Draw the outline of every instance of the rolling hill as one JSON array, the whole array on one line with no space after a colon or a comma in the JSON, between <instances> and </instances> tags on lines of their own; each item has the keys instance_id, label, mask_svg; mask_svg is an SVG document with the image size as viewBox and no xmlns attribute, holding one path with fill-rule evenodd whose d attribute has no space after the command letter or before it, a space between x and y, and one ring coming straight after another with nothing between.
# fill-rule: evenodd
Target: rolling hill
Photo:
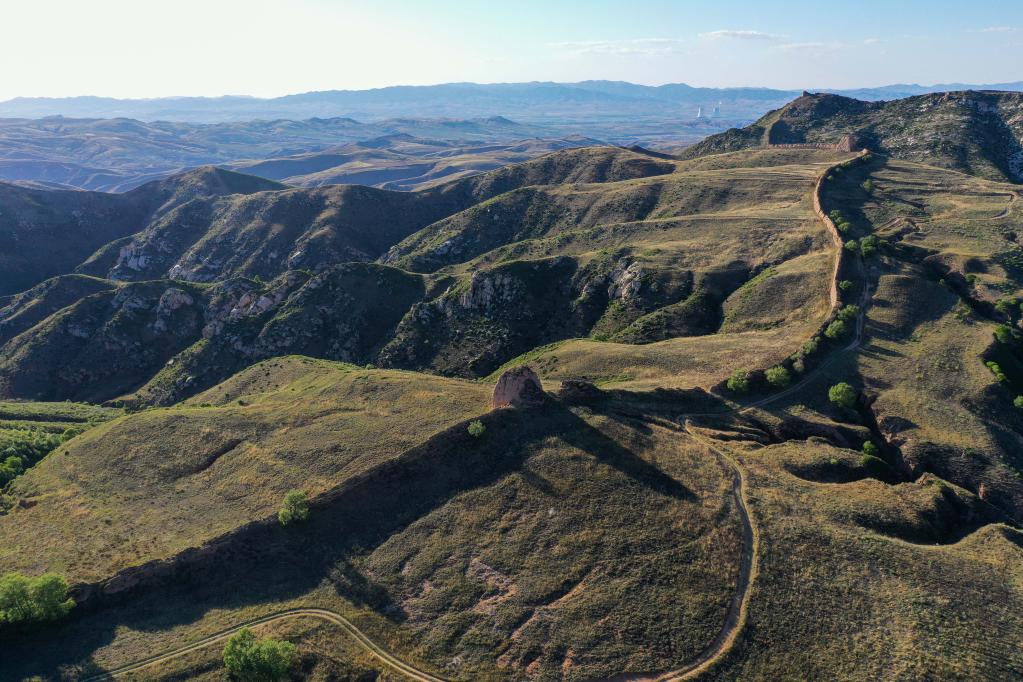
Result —
<instances>
[{"instance_id":1,"label":"rolling hill","mask_svg":"<svg viewBox=\"0 0 1023 682\"><path fill-rule=\"evenodd\" d=\"M924 95L886 102L866 102L836 95L805 95L766 115L748 127L713 136L683 151L683 158L695 158L710 153L755 148L763 144L832 143L851 133L860 144L880 153L976 174L995 180L1023 181L1023 94L991 91L959 91Z\"/></svg>"},{"instance_id":2,"label":"rolling hill","mask_svg":"<svg viewBox=\"0 0 1023 682\"><path fill-rule=\"evenodd\" d=\"M99 247L83 239L58 273L40 270L0 298L0 394L3 410L43 420L93 415L79 432L13 478L0 497L0 570L66 575L78 604L65 620L27 628L0 622L1 679L220 679L224 638L245 624L296 643L301 655L292 672L303 679L536 680L1014 679L1023 675L1023 465L1022 192L1000 169L1004 151L989 143L1015 124L1015 95L974 94L881 105L822 95L804 96L748 129L729 132L679 159L614 147L570 149L410 192L355 186L292 188L230 171L203 169L118 195L9 189L57 234L95 203L113 216L137 206L135 229ZM283 526L275 512L293 487L310 496L309 520ZM520 391L518 406L492 409L491 396L531 385L530 367L546 392ZM871 147L849 151L835 144L852 132ZM108 407L31 400L107 402Z\"/></svg>"}]
</instances>

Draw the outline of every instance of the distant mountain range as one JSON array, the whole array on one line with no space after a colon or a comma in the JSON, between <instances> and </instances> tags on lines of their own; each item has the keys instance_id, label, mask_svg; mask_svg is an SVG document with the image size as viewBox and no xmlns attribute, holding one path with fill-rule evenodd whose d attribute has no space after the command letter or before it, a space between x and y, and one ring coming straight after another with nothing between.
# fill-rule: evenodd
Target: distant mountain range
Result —
<instances>
[{"instance_id":1,"label":"distant mountain range","mask_svg":"<svg viewBox=\"0 0 1023 682\"><path fill-rule=\"evenodd\" d=\"M479 153L479 147L489 145L489 162L481 165L483 171L514 161L521 161L547 151L597 142L565 141L547 128L513 122L502 117L465 120L441 120L397 119L368 124L346 118L236 122L201 124L178 122L146 122L130 119L76 119L52 117L40 119L0 119L0 180L47 188L71 188L107 191L125 191L153 179L198 166L236 162L245 167L247 160L263 160L299 156L360 142L377 148L377 160L402 139L431 140L435 156ZM297 175L318 172L346 161L325 165L321 164L313 171L307 158ZM506 156L499 150L519 146L526 140L533 140L529 150L510 150ZM448 163L449 171L459 175L457 162ZM539 138L551 141L548 145L536 144ZM322 184L314 178L301 184ZM271 175L272 179L288 177Z\"/></svg>"},{"instance_id":2,"label":"distant mountain range","mask_svg":"<svg viewBox=\"0 0 1023 682\"><path fill-rule=\"evenodd\" d=\"M109 118L125 117L148 121L217 122L265 119L327 117L348 117L370 121L398 117L420 118L505 116L527 123L567 123L580 120L693 119L698 114L725 119L743 119L746 123L800 95L800 91L763 88L705 88L676 83L652 87L625 82L596 80L571 83L538 82L485 84L455 83L426 86L399 86L365 90L338 90L313 92L266 99L250 97L178 97L147 99L120 99L88 96L61 98L17 98L0 103L0 117L35 117L54 116ZM955 83L927 86L904 84L848 90L819 90L867 100L886 100L941 91L975 89L1023 90L1022 82L980 85Z\"/></svg>"}]
</instances>

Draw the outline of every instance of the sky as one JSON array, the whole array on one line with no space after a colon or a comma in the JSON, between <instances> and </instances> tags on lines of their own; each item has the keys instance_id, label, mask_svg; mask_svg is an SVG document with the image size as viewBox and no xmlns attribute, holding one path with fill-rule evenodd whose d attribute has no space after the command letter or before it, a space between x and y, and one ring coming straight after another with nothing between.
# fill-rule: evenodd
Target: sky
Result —
<instances>
[{"instance_id":1,"label":"sky","mask_svg":"<svg viewBox=\"0 0 1023 682\"><path fill-rule=\"evenodd\" d=\"M898 83L997 83L1023 80L1023 0L899 0L730 2L726 0L587 0L513 0L509 2L434 0L278 0L49 0L45 2L3 1L0 28L0 101L18 96L90 95L123 97L251 95L265 97L309 91L460 82L576 81L590 79L624 80L653 85L674 82L713 87L760 86L790 89L849 88Z\"/></svg>"}]
</instances>

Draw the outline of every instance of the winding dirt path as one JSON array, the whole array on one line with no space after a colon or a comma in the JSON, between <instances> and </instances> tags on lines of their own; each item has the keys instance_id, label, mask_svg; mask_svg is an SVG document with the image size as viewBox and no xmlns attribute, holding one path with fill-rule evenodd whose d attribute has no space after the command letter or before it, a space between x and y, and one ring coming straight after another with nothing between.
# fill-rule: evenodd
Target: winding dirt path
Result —
<instances>
[{"instance_id":1,"label":"winding dirt path","mask_svg":"<svg viewBox=\"0 0 1023 682\"><path fill-rule=\"evenodd\" d=\"M861 342L867 305L870 299L870 288L865 279L855 333L850 343L813 369L800 381L786 389L757 401L721 412L679 414L676 419L684 420L683 425L664 419L650 419L655 423L684 432L712 452L733 471L732 494L742 526L742 548L737 585L730 602L724 624L716 637L696 659L677 669L665 673L641 674L628 673L608 678L602 682L677 682L694 679L721 661L733 648L746 623L753 585L758 571L760 535L747 506L748 481L742 467L732 455L696 433L691 427L688 417L710 416L747 411L784 399L804 387L836 359L836 355L855 349ZM361 647L388 668L418 682L450 682L445 678L435 676L401 660L378 645L349 620L337 612L320 608L297 608L278 612L243 622L187 645L85 678L81 682L97 682L114 679L181 656L221 642L244 628L300 617L316 618L337 625ZM821 186L827 176L837 164L832 164L820 175L814 187L813 204L815 212L828 229L837 250L829 296L833 313L840 303L837 286L843 246L840 233L822 208L820 201Z\"/></svg>"},{"instance_id":2,"label":"winding dirt path","mask_svg":"<svg viewBox=\"0 0 1023 682\"><path fill-rule=\"evenodd\" d=\"M663 673L622 674L600 681L605 682L678 682L694 679L721 661L733 648L746 623L753 587L758 570L759 545L760 541L759 531L752 519L747 503L748 485L746 475L736 459L726 451L719 448L695 432L686 419L683 428L674 423L673 430L682 430L718 457L733 473L733 482L731 491L742 526L742 548L737 583L722 627L715 639L692 661L679 668Z\"/></svg>"},{"instance_id":3,"label":"winding dirt path","mask_svg":"<svg viewBox=\"0 0 1023 682\"><path fill-rule=\"evenodd\" d=\"M168 661L225 640L244 628L300 617L316 618L338 626L347 634L353 638L359 646L372 655L386 667L418 682L448 682L444 678L438 677L415 667L397 658L379 646L349 620L340 614L330 610L319 608L297 608L283 611L246 621L187 645L86 678L81 682L98 682L104 680L112 680L129 673L136 672L155 664Z\"/></svg>"}]
</instances>

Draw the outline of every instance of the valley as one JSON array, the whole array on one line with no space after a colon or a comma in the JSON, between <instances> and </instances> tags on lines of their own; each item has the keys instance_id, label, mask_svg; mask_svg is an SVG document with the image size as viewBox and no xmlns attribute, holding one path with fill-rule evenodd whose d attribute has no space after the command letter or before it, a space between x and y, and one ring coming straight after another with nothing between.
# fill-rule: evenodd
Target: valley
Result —
<instances>
[{"instance_id":1,"label":"valley","mask_svg":"<svg viewBox=\"0 0 1023 682\"><path fill-rule=\"evenodd\" d=\"M373 187L333 183L356 178L358 145L225 168L203 167L113 194L0 185L0 433L76 429L11 479L0 497L0 572L60 573L78 604L64 620L33 628L0 627L0 646L22 654L0 660L1 679L223 679L223 641L245 624L298 645L297 679L460 680L1011 679L1022 675L1023 524L1023 362L1021 248L1023 197L1015 170L1020 100L1015 94L955 93L873 104L831 95L804 95L750 126L713 136L676 156L611 146L529 147L512 164L450 171L410 168L425 142L401 137L388 144L394 165ZM514 407L490 408L499 379L527 365L545 390ZM309 496L308 520L286 525L277 515L283 497L296 488Z\"/></svg>"}]
</instances>

